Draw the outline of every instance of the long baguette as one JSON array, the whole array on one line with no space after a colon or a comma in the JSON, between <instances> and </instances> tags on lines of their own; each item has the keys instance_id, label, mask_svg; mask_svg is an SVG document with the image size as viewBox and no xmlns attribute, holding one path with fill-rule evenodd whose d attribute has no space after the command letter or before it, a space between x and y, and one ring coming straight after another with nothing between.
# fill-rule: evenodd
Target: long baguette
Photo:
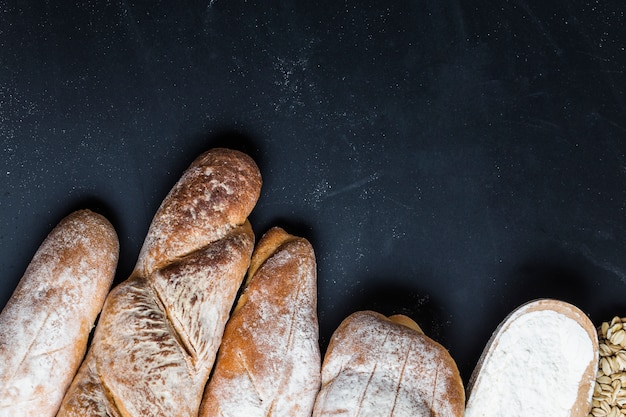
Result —
<instances>
[{"instance_id":1,"label":"long baguette","mask_svg":"<svg viewBox=\"0 0 626 417\"><path fill-rule=\"evenodd\" d=\"M282 229L276 227L271 229L262 237L254 251L245 289L227 325L213 375L205 391L200 417L283 417L310 417L314 401L320 385L320 372L321 362L318 337L316 266L313 248L307 240L289 234Z\"/></svg>"},{"instance_id":2,"label":"long baguette","mask_svg":"<svg viewBox=\"0 0 626 417\"><path fill-rule=\"evenodd\" d=\"M249 156L233 150L213 149L197 158L167 196L153 219L134 271L128 279L116 287L107 298L90 350L62 404L59 416L139 416L196 417L204 387L209 376L230 310L249 264L255 237L247 218L260 194L261 180L257 166Z\"/></svg>"},{"instance_id":3,"label":"long baguette","mask_svg":"<svg viewBox=\"0 0 626 417\"><path fill-rule=\"evenodd\" d=\"M86 351L89 334L100 311L113 280L118 260L119 247L117 236L112 226L103 216L87 210L81 210L68 215L51 232L37 250L13 294L0 315L0 416L7 417L34 416L43 417L55 415L64 395L80 365Z\"/></svg>"}]
</instances>

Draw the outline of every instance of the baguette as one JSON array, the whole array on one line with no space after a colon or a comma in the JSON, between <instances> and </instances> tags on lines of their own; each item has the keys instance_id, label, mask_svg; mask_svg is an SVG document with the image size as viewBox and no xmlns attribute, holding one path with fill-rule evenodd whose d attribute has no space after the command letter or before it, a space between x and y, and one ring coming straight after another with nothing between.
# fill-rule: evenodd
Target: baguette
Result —
<instances>
[{"instance_id":1,"label":"baguette","mask_svg":"<svg viewBox=\"0 0 626 417\"><path fill-rule=\"evenodd\" d=\"M50 233L35 253L17 287L0 315L0 416L12 417L29 416L55 416L64 395L80 365L86 351L89 335L114 278L119 252L118 238L111 224L102 216L86 209L72 213L63 219Z\"/></svg>"},{"instance_id":2,"label":"baguette","mask_svg":"<svg viewBox=\"0 0 626 417\"><path fill-rule=\"evenodd\" d=\"M247 218L259 196L262 178L251 157L239 152L225 149L213 149L198 157L185 172L164 200L154 217L134 270L129 278L112 290L107 298L87 356L62 403L59 416L139 416L196 417L204 389L218 349L229 313L249 264L255 237Z\"/></svg>"},{"instance_id":3,"label":"baguette","mask_svg":"<svg viewBox=\"0 0 626 417\"><path fill-rule=\"evenodd\" d=\"M318 322L316 308L316 265L313 249L307 240L290 235L278 227L269 230L261 239L254 252L245 288L226 327L223 340L213 374L206 388L199 417L268 417L273 416L310 417L320 382L321 356L318 341Z\"/></svg>"},{"instance_id":4,"label":"baguette","mask_svg":"<svg viewBox=\"0 0 626 417\"><path fill-rule=\"evenodd\" d=\"M540 299L524 304L514 311L499 325L485 348L469 381L466 417L519 416L586 417L590 410L598 359L598 343L596 330L585 314L576 307L563 301L548 299Z\"/></svg>"},{"instance_id":5,"label":"baguette","mask_svg":"<svg viewBox=\"0 0 626 417\"><path fill-rule=\"evenodd\" d=\"M322 365L322 387L316 399L313 417L345 416L376 417L381 415L397 417L435 416L446 417L462 417L465 403L464 389L456 364L445 348L423 334L418 325L408 317L401 315L387 317L371 311L360 311L352 314L342 322L332 337Z\"/></svg>"}]
</instances>

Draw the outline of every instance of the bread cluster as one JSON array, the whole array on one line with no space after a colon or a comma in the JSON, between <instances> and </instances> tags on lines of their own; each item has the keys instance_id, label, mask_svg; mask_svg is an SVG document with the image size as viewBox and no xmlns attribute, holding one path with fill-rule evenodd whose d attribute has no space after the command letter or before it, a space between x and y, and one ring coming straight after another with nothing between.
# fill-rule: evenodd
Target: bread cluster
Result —
<instances>
[{"instance_id":1,"label":"bread cluster","mask_svg":"<svg viewBox=\"0 0 626 417\"><path fill-rule=\"evenodd\" d=\"M540 404L544 399L527 385L543 382L534 362L559 346L534 343L532 339L566 325L579 339L565 337L563 355L570 355L567 375L563 377L563 417L581 417L589 413L598 360L597 334L586 316L575 307L557 300L538 300L518 308L498 326L466 388L454 361L445 347L424 334L417 323L403 315L387 317L373 311L358 311L346 317L334 333L322 359L318 338L316 257L310 242L278 227L270 228L257 242L248 218L260 196L262 181L258 167L247 154L221 148L206 151L194 161L164 199L152 221L131 276L112 288L120 248L114 228L103 216L83 209L63 219L40 246L0 317L0 416L206 417L415 416L460 417L489 416L506 406L517 408L505 415L546 415L525 404ZM515 358L525 372L505 378L508 358ZM523 324L539 311L543 319L530 325ZM503 380L515 386L499 387Z\"/></svg>"}]
</instances>

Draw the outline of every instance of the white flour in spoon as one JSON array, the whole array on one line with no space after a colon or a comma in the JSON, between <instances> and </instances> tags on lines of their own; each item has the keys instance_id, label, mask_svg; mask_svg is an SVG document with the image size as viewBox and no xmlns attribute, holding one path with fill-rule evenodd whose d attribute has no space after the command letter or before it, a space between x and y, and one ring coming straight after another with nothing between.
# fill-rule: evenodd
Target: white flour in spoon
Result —
<instances>
[{"instance_id":1,"label":"white flour in spoon","mask_svg":"<svg viewBox=\"0 0 626 417\"><path fill-rule=\"evenodd\" d=\"M578 395L579 384L587 366L595 358L592 342L586 332L578 323L562 314L549 310L539 310L522 315L510 323L507 330L501 333L498 344L492 347L491 354L486 357L468 400L465 417L568 417Z\"/></svg>"}]
</instances>

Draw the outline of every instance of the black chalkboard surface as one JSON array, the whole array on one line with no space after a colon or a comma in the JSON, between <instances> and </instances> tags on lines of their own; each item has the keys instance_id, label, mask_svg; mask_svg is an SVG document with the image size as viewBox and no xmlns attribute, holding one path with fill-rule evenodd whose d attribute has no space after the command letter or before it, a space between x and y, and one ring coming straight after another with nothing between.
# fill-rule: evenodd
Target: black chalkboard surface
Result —
<instances>
[{"instance_id":1,"label":"black chalkboard surface","mask_svg":"<svg viewBox=\"0 0 626 417\"><path fill-rule=\"evenodd\" d=\"M175 2L4 2L0 16L0 138L2 154L0 216L0 307L6 303L37 247L56 223L74 209L87 207L107 215L119 232L121 251L117 283L129 275L151 219L166 193L197 154L216 145L244 150L256 159L264 178L263 192L251 220L257 236L276 224L308 238L316 249L319 285L319 312L322 349L341 320L359 308L410 315L432 337L450 350L466 382L490 334L509 311L537 297L555 297L576 304L597 323L626 313L626 30L623 1L509 2L411 1L325 1L317 2L204 0Z\"/></svg>"}]
</instances>

